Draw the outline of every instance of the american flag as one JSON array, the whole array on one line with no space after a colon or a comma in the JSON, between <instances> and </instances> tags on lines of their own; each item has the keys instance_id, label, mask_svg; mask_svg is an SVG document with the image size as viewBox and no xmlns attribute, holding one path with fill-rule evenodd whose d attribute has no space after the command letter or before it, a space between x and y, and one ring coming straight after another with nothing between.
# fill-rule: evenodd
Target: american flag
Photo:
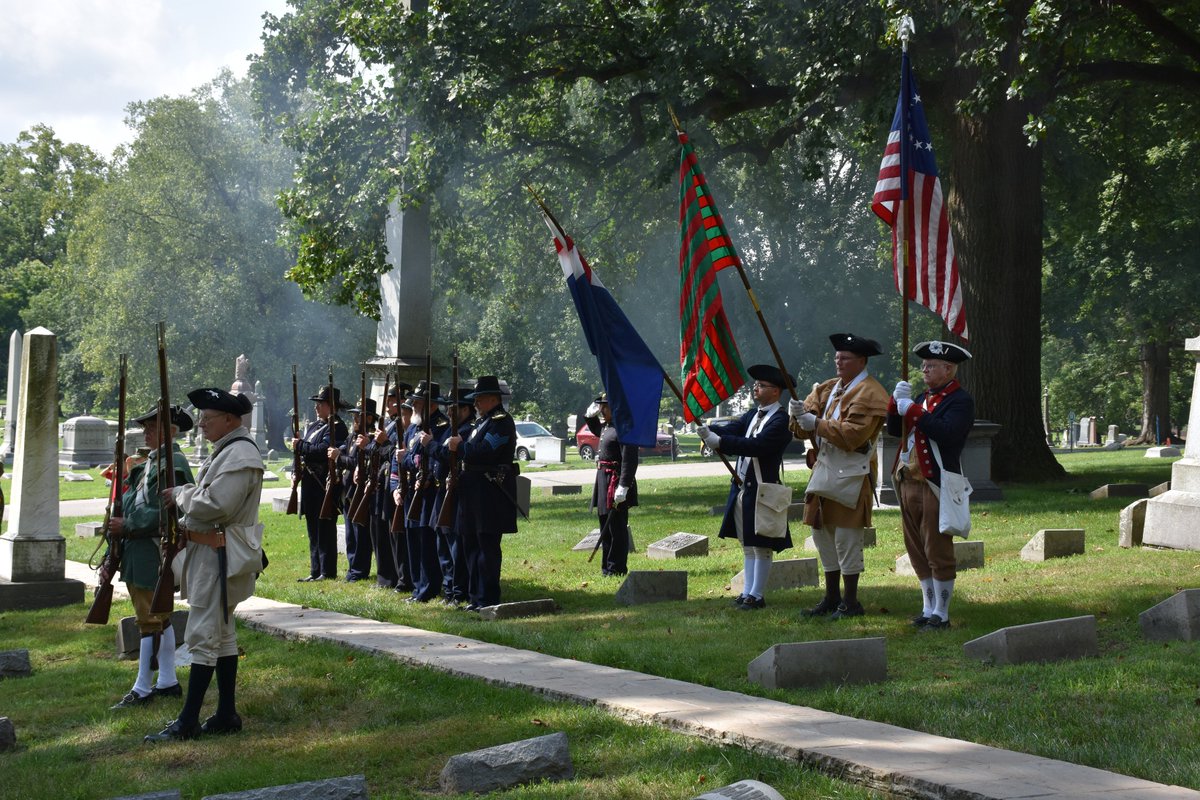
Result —
<instances>
[{"instance_id":1,"label":"american flag","mask_svg":"<svg viewBox=\"0 0 1200 800\"><path fill-rule=\"evenodd\" d=\"M942 189L934 156L932 143L909 58L907 51L902 58L901 89L873 197L872 210L893 230L893 264L897 291L939 315L950 330L965 341L968 337L959 273ZM902 254L907 256L903 275L900 269Z\"/></svg>"}]
</instances>

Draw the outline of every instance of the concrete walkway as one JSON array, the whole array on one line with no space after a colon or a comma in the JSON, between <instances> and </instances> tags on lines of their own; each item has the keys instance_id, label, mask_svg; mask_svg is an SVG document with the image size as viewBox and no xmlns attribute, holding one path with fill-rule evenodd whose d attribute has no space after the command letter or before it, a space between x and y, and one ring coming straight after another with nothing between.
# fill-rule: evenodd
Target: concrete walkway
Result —
<instances>
[{"instance_id":1,"label":"concrete walkway","mask_svg":"<svg viewBox=\"0 0 1200 800\"><path fill-rule=\"evenodd\" d=\"M627 720L660 726L716 743L736 746L814 768L835 777L906 797L964 800L1065 800L1069 798L1155 799L1184 798L1200 799L1200 792L1156 783L1093 768L1000 749L685 682L526 651L466 638L255 597L239 605L236 614L247 626L283 638L329 642L403 662L508 687L522 688L562 700L596 706ZM93 584L95 574L83 564L67 561L67 576Z\"/></svg>"}]
</instances>

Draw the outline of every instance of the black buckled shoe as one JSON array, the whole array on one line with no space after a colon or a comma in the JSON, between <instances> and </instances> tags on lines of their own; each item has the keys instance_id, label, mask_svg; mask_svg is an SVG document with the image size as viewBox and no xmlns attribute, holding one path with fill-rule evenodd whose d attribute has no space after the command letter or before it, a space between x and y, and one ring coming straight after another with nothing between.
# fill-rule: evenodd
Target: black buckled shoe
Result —
<instances>
[{"instance_id":1,"label":"black buckled shoe","mask_svg":"<svg viewBox=\"0 0 1200 800\"><path fill-rule=\"evenodd\" d=\"M929 620L929 617L921 614L911 618L910 624L916 628L920 628L926 624Z\"/></svg>"},{"instance_id":2,"label":"black buckled shoe","mask_svg":"<svg viewBox=\"0 0 1200 800\"><path fill-rule=\"evenodd\" d=\"M919 629L920 632L931 632L942 631L950 628L950 622L948 619L944 620L937 614L931 614L927 621Z\"/></svg>"},{"instance_id":3,"label":"black buckled shoe","mask_svg":"<svg viewBox=\"0 0 1200 800\"><path fill-rule=\"evenodd\" d=\"M147 743L153 743L188 740L197 738L201 733L200 725L194 723L189 726L185 726L177 719L168 724L161 732L154 734L149 734L144 737L143 741Z\"/></svg>"},{"instance_id":4,"label":"black buckled shoe","mask_svg":"<svg viewBox=\"0 0 1200 800\"><path fill-rule=\"evenodd\" d=\"M110 707L110 710L118 710L142 706L150 703L155 697L153 690L149 693L145 695L139 695L132 690L119 701Z\"/></svg>"},{"instance_id":5,"label":"black buckled shoe","mask_svg":"<svg viewBox=\"0 0 1200 800\"><path fill-rule=\"evenodd\" d=\"M846 618L864 616L865 610L861 603L857 602L850 606L843 602L838 607L829 617L832 621Z\"/></svg>"},{"instance_id":6,"label":"black buckled shoe","mask_svg":"<svg viewBox=\"0 0 1200 800\"><path fill-rule=\"evenodd\" d=\"M765 598L756 598L751 595L747 595L742 603L738 607L739 610L746 611L750 611L762 609L766 607Z\"/></svg>"},{"instance_id":7,"label":"black buckled shoe","mask_svg":"<svg viewBox=\"0 0 1200 800\"><path fill-rule=\"evenodd\" d=\"M802 615L806 617L822 617L837 611L840 606L840 598L836 600L829 598L827 595L819 604L810 609L802 611Z\"/></svg>"},{"instance_id":8,"label":"black buckled shoe","mask_svg":"<svg viewBox=\"0 0 1200 800\"><path fill-rule=\"evenodd\" d=\"M318 582L324 579L323 577L318 575L310 575L297 579L296 582Z\"/></svg>"},{"instance_id":9,"label":"black buckled shoe","mask_svg":"<svg viewBox=\"0 0 1200 800\"><path fill-rule=\"evenodd\" d=\"M215 714L209 717L200 727L200 732L205 735L214 734L229 734L241 732L243 726L241 717L235 712L232 717L225 719L221 719Z\"/></svg>"},{"instance_id":10,"label":"black buckled shoe","mask_svg":"<svg viewBox=\"0 0 1200 800\"><path fill-rule=\"evenodd\" d=\"M154 687L151 692L152 697L182 697L183 693L181 685L178 683L167 687Z\"/></svg>"},{"instance_id":11,"label":"black buckled shoe","mask_svg":"<svg viewBox=\"0 0 1200 800\"><path fill-rule=\"evenodd\" d=\"M732 604L735 607L740 607L747 597L748 596L744 594L740 594L735 598L733 599Z\"/></svg>"}]
</instances>

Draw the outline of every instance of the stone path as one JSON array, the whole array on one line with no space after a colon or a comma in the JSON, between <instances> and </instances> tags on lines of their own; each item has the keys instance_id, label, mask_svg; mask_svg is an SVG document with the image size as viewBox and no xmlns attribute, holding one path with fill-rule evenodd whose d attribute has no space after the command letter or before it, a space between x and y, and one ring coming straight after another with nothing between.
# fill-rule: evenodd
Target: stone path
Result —
<instances>
[{"instance_id":1,"label":"stone path","mask_svg":"<svg viewBox=\"0 0 1200 800\"><path fill-rule=\"evenodd\" d=\"M657 725L710 741L735 746L813 767L835 777L907 797L965 800L1066 800L1070 798L1154 799L1185 798L1200 800L1200 792L1134 778L1107 771L981 745L724 690L487 643L476 640L255 597L239 605L236 615L249 627L284 638L323 641L494 684L531 690L558 699L596 706L631 721ZM94 584L94 574L84 564L67 561L67 576Z\"/></svg>"}]
</instances>

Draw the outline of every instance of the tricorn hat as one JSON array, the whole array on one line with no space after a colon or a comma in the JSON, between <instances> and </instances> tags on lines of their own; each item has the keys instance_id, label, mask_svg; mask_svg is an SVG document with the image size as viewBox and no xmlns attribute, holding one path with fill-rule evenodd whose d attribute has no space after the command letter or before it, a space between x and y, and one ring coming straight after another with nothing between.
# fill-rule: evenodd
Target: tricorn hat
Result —
<instances>
[{"instance_id":1,"label":"tricorn hat","mask_svg":"<svg viewBox=\"0 0 1200 800\"><path fill-rule=\"evenodd\" d=\"M757 381L768 383L785 391L788 387L787 379L783 372L775 365L763 364L751 365L747 370L748 374Z\"/></svg>"},{"instance_id":2,"label":"tricorn hat","mask_svg":"<svg viewBox=\"0 0 1200 800\"><path fill-rule=\"evenodd\" d=\"M224 390L214 387L197 389L188 393L188 399L198 410L213 410L243 416L252 410L254 404L242 393L234 395Z\"/></svg>"},{"instance_id":3,"label":"tricorn hat","mask_svg":"<svg viewBox=\"0 0 1200 800\"><path fill-rule=\"evenodd\" d=\"M877 341L847 333L836 333L829 336L831 342L835 351L844 351L853 353L864 357L868 357L882 354L882 347Z\"/></svg>"},{"instance_id":4,"label":"tricorn hat","mask_svg":"<svg viewBox=\"0 0 1200 800\"><path fill-rule=\"evenodd\" d=\"M330 386L327 384L323 384L315 395L309 397L310 401L321 402L330 402ZM333 386L332 391L334 405L339 409L348 409L349 405L341 400L340 390Z\"/></svg>"},{"instance_id":5,"label":"tricorn hat","mask_svg":"<svg viewBox=\"0 0 1200 800\"><path fill-rule=\"evenodd\" d=\"M494 375L486 375L478 378L475 387L466 397L473 400L478 396L492 394L499 395L503 394L498 377Z\"/></svg>"},{"instance_id":6,"label":"tricorn hat","mask_svg":"<svg viewBox=\"0 0 1200 800\"><path fill-rule=\"evenodd\" d=\"M183 408L177 405L171 405L170 410L171 424L181 433L189 431L193 428L193 419ZM158 406L157 404L148 411L140 416L133 418L133 422L145 426L152 420L156 420L158 413Z\"/></svg>"},{"instance_id":7,"label":"tricorn hat","mask_svg":"<svg viewBox=\"0 0 1200 800\"><path fill-rule=\"evenodd\" d=\"M378 418L376 401L372 398L366 398L366 415ZM353 407L348 411L353 414L358 414L362 413L362 406L361 405Z\"/></svg>"},{"instance_id":8,"label":"tricorn hat","mask_svg":"<svg viewBox=\"0 0 1200 800\"><path fill-rule=\"evenodd\" d=\"M961 346L948 342L934 340L920 343L914 347L913 352L922 359L940 360L957 364L972 358L971 353Z\"/></svg>"}]
</instances>

